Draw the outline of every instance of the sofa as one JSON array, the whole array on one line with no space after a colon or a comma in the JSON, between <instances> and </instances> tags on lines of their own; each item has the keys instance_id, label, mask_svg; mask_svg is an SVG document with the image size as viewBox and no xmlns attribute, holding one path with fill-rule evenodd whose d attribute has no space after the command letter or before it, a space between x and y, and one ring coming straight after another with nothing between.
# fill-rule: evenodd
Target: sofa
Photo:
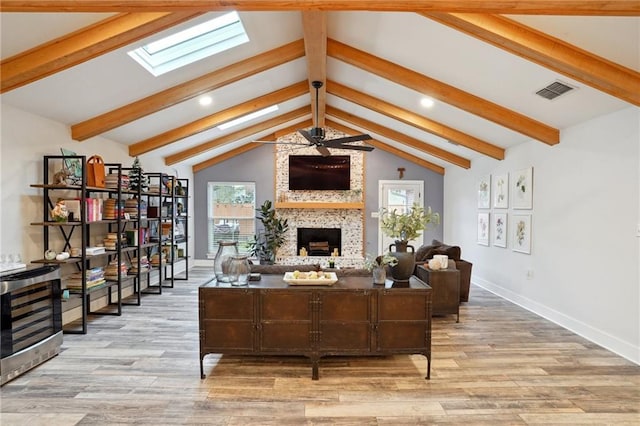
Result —
<instances>
[{"instance_id":1,"label":"sofa","mask_svg":"<svg viewBox=\"0 0 640 426\"><path fill-rule=\"evenodd\" d=\"M451 259L455 261L456 268L460 271L460 302L468 302L469 296L471 277L472 263L461 258L461 248L458 246L453 246L447 245L437 240L433 240L430 245L424 245L417 249L415 253L416 266L413 274L417 276L417 266L424 264L435 255L447 255Z\"/></svg>"}]
</instances>

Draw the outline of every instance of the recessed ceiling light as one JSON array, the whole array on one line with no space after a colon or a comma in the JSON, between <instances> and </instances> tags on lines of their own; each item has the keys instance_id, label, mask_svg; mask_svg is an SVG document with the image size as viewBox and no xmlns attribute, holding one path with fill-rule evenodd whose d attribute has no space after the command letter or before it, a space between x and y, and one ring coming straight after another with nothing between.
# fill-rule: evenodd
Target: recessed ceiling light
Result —
<instances>
[{"instance_id":1,"label":"recessed ceiling light","mask_svg":"<svg viewBox=\"0 0 640 426\"><path fill-rule=\"evenodd\" d=\"M203 96L199 98L199 104L202 106L207 106L212 104L212 98L209 96Z\"/></svg>"},{"instance_id":2,"label":"recessed ceiling light","mask_svg":"<svg viewBox=\"0 0 640 426\"><path fill-rule=\"evenodd\" d=\"M434 102L433 99L426 97L421 99L421 105L426 108L430 108L434 106Z\"/></svg>"}]
</instances>

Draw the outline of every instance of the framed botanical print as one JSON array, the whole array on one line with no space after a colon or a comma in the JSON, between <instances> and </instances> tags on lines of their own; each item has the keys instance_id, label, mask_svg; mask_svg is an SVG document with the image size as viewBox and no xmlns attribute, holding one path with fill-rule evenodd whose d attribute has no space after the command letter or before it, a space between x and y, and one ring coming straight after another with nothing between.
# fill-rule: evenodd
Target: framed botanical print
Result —
<instances>
[{"instance_id":1,"label":"framed botanical print","mask_svg":"<svg viewBox=\"0 0 640 426\"><path fill-rule=\"evenodd\" d=\"M478 182L478 208L490 208L490 204L491 200L490 196L491 190L491 175L486 175L481 178Z\"/></svg>"},{"instance_id":2,"label":"framed botanical print","mask_svg":"<svg viewBox=\"0 0 640 426\"><path fill-rule=\"evenodd\" d=\"M509 205L509 177L507 173L493 176L492 182L493 184L492 192L493 198L493 208L502 208L506 209Z\"/></svg>"},{"instance_id":3,"label":"framed botanical print","mask_svg":"<svg viewBox=\"0 0 640 426\"><path fill-rule=\"evenodd\" d=\"M511 183L513 199L513 209L532 209L533 187L533 167L527 168L514 172L511 178Z\"/></svg>"},{"instance_id":4,"label":"framed botanical print","mask_svg":"<svg viewBox=\"0 0 640 426\"><path fill-rule=\"evenodd\" d=\"M531 253L531 215L519 215L517 214L512 216L511 226L512 230L512 244L511 246L513 251L529 254Z\"/></svg>"},{"instance_id":5,"label":"framed botanical print","mask_svg":"<svg viewBox=\"0 0 640 426\"><path fill-rule=\"evenodd\" d=\"M507 213L493 213L492 216L492 228L491 233L494 246L499 247L507 247L507 236L508 238L507 229L508 231L507 222Z\"/></svg>"},{"instance_id":6,"label":"framed botanical print","mask_svg":"<svg viewBox=\"0 0 640 426\"><path fill-rule=\"evenodd\" d=\"M478 213L478 221L477 234L478 244L489 246L489 213Z\"/></svg>"}]
</instances>

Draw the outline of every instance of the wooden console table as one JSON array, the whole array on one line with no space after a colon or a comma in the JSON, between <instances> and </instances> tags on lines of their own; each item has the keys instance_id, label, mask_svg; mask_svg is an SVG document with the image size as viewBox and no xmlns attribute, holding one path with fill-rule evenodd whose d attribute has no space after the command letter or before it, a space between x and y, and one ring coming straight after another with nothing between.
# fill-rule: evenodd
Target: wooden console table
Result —
<instances>
[{"instance_id":1,"label":"wooden console table","mask_svg":"<svg viewBox=\"0 0 640 426\"><path fill-rule=\"evenodd\" d=\"M253 282L247 287L234 287L214 280L199 286L200 374L204 379L203 359L209 353L248 355L301 355L310 358L312 365L312 379L317 381L320 358L333 355L351 356L406 354L423 354L427 360L427 374L426 379L430 379L431 351L431 288L414 276L400 287L389 280L385 286L373 286L371 277L342 277L333 286L290 286L282 280L282 275L263 275L261 281Z\"/></svg>"}]
</instances>

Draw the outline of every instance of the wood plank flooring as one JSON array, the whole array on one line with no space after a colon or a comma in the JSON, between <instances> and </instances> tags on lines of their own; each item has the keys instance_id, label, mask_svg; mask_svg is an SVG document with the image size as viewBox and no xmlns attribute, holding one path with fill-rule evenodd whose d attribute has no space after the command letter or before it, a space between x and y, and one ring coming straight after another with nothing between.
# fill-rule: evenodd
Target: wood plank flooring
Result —
<instances>
[{"instance_id":1,"label":"wood plank flooring","mask_svg":"<svg viewBox=\"0 0 640 426\"><path fill-rule=\"evenodd\" d=\"M163 295L144 295L141 307L126 306L121 317L96 317L90 322L88 335L65 335L62 354L0 388L0 424L38 426L150 424L154 425L431 425L435 424L470 425L640 425L640 367L478 287L472 287L470 302L461 307L460 323L455 323L455 315L434 318L431 381L425 380L426 362L423 356L404 356L361 358L335 357L321 360L319 381L311 381L311 366L305 357L249 357L208 355L205 359L206 380L199 379L199 360L197 287L212 274L207 268L193 268L189 281L177 281L174 289L163 289Z\"/></svg>"}]
</instances>

